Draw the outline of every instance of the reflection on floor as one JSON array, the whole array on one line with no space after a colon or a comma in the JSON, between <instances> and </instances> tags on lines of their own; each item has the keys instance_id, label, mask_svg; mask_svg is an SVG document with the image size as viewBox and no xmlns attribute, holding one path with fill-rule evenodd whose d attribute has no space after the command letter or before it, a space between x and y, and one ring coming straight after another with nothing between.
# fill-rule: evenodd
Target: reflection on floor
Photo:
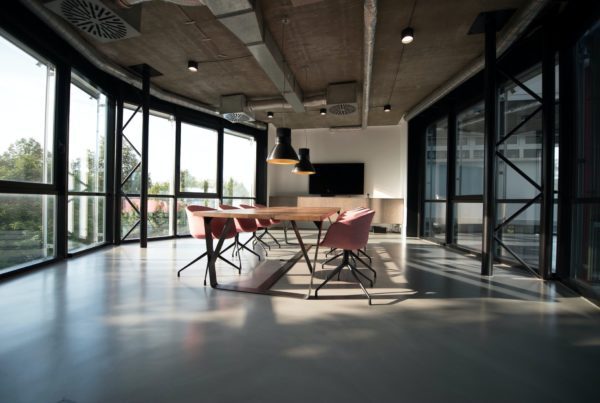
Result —
<instances>
[{"instance_id":1,"label":"reflection on floor","mask_svg":"<svg viewBox=\"0 0 600 403\"><path fill-rule=\"evenodd\" d=\"M479 262L427 242L389 234L372 236L369 249L379 276L372 291L374 305L369 307L359 288L347 274L324 288L318 301L217 291L203 286L204 262L198 263L176 278L176 270L201 253L204 245L193 239L151 242L145 251L134 244L104 249L0 284L0 402L110 402L287 401L487 401L598 401L597 371L600 360L600 317L598 308L555 283L544 283L519 270L498 269L495 276L487 281L479 276ZM296 246L271 251L268 262L257 269L257 259L243 254L244 272L241 277L231 267L218 265L219 282L252 280L298 251ZM274 288L278 290L303 294L308 280L307 267L299 262ZM317 271L318 284L333 266Z\"/></svg>"}]
</instances>

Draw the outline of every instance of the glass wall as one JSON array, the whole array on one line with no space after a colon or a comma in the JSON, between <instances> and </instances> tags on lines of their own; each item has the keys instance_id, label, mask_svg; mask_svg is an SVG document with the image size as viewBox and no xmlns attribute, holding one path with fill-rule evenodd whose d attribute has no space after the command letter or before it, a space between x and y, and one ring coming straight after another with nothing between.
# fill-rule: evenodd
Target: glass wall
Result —
<instances>
[{"instance_id":1,"label":"glass wall","mask_svg":"<svg viewBox=\"0 0 600 403\"><path fill-rule=\"evenodd\" d=\"M253 137L227 130L224 134L223 186L222 193L223 203L236 206L244 203L253 204L255 196L256 156L256 142Z\"/></svg>"},{"instance_id":2,"label":"glass wall","mask_svg":"<svg viewBox=\"0 0 600 403\"><path fill-rule=\"evenodd\" d=\"M497 174L497 218L499 224L512 216L541 192L534 185L542 186L541 180L542 156L542 120L541 103L532 94L542 97L542 79L541 64L517 76L517 78L530 92L511 81L499 88L499 134L501 138L509 137L498 147L498 151L517 168L519 172L501 159L498 159ZM539 198L535 203L523 210L497 233L502 242L532 267L537 267L539 262L540 204ZM498 248L499 256L514 260L511 254L504 248Z\"/></svg>"},{"instance_id":3,"label":"glass wall","mask_svg":"<svg viewBox=\"0 0 600 403\"><path fill-rule=\"evenodd\" d=\"M105 95L79 76L73 73L70 89L69 140L68 184L69 188L68 203L68 248L70 252L103 243L105 239L105 210L106 188L105 181L107 117L107 99Z\"/></svg>"},{"instance_id":4,"label":"glass wall","mask_svg":"<svg viewBox=\"0 0 600 403\"><path fill-rule=\"evenodd\" d=\"M574 188L575 200L573 208L572 231L571 263L571 277L594 295L596 299L600 299L600 112L600 23L598 23L579 40L576 47L577 103L577 128L576 133L575 184Z\"/></svg>"},{"instance_id":5,"label":"glass wall","mask_svg":"<svg viewBox=\"0 0 600 403\"><path fill-rule=\"evenodd\" d=\"M55 66L14 41L0 35L0 135L0 181L3 185L3 189L13 189L0 193L0 273L11 268L55 257L55 220L56 208L53 181L53 162L55 90L56 81ZM27 194L19 193L26 189Z\"/></svg>"},{"instance_id":6,"label":"glass wall","mask_svg":"<svg viewBox=\"0 0 600 403\"><path fill-rule=\"evenodd\" d=\"M477 252L481 252L482 232L483 171L484 165L484 105L482 101L457 114L456 121L455 178L455 193L454 215L455 219L453 228L455 244Z\"/></svg>"},{"instance_id":7,"label":"glass wall","mask_svg":"<svg viewBox=\"0 0 600 403\"><path fill-rule=\"evenodd\" d=\"M445 243L446 233L447 163L448 148L448 118L446 117L429 126L426 131L426 151L425 194L424 229L424 236L432 238Z\"/></svg>"},{"instance_id":8,"label":"glass wall","mask_svg":"<svg viewBox=\"0 0 600 403\"><path fill-rule=\"evenodd\" d=\"M182 122L181 127L180 181L180 192L211 194L217 195L217 183L218 131Z\"/></svg>"}]
</instances>

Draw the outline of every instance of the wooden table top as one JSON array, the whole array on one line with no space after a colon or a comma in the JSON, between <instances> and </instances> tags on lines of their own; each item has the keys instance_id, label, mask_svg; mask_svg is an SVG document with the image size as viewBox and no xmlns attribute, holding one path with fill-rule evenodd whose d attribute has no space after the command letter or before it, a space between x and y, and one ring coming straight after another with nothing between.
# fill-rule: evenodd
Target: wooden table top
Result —
<instances>
[{"instance_id":1,"label":"wooden table top","mask_svg":"<svg viewBox=\"0 0 600 403\"><path fill-rule=\"evenodd\" d=\"M216 218L269 219L292 221L324 221L329 217L339 212L341 208L333 207L268 207L266 208L245 209L223 210L219 210L197 211L193 213L195 216Z\"/></svg>"}]
</instances>

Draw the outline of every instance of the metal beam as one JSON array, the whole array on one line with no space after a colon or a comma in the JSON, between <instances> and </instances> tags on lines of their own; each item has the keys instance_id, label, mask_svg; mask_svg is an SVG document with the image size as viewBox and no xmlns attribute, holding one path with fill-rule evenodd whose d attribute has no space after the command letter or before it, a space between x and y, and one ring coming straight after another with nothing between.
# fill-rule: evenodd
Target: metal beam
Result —
<instances>
[{"instance_id":1,"label":"metal beam","mask_svg":"<svg viewBox=\"0 0 600 403\"><path fill-rule=\"evenodd\" d=\"M544 26L542 64L542 154L541 169L542 197L540 223L539 268L540 276L545 279L551 277L552 267L553 233L554 182L554 154L555 132L555 57L552 43L552 29L547 24Z\"/></svg>"},{"instance_id":2,"label":"metal beam","mask_svg":"<svg viewBox=\"0 0 600 403\"><path fill-rule=\"evenodd\" d=\"M148 151L149 147L149 116L150 94L150 73L149 66L144 65L142 77L143 81L142 96L142 150L140 198L140 248L147 248L148 201L148 185L149 155Z\"/></svg>"},{"instance_id":3,"label":"metal beam","mask_svg":"<svg viewBox=\"0 0 600 403\"><path fill-rule=\"evenodd\" d=\"M482 261L481 274L487 276L493 275L495 229L496 219L496 152L497 130L497 98L496 61L496 24L492 12L486 16L485 27L485 58L484 81L485 118L484 151L484 181L483 204L483 228L482 251Z\"/></svg>"}]
</instances>

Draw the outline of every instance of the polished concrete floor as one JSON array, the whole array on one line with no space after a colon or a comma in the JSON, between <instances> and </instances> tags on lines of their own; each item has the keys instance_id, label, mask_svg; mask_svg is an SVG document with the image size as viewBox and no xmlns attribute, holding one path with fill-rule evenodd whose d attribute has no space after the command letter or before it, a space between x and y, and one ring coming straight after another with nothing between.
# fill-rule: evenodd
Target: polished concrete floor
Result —
<instances>
[{"instance_id":1,"label":"polished concrete floor","mask_svg":"<svg viewBox=\"0 0 600 403\"><path fill-rule=\"evenodd\" d=\"M480 262L429 243L388 234L371 236L369 251L379 275L373 291L374 305L370 307L348 275L324 288L318 301L237 293L203 287L203 264L194 265L177 278L177 269L202 252L202 244L192 239L150 242L146 251L133 244L106 249L0 283L0 402L278 402L580 402L600 400L600 309L556 283L544 283L517 270L497 269L494 277L485 281L478 274ZM250 281L262 271L292 256L298 250L292 246L271 252L268 262L256 268L257 260L244 255L242 277L225 265L218 268L220 282ZM280 291L302 294L308 281L307 267L299 263L274 287ZM320 282L332 265L316 274Z\"/></svg>"}]
</instances>

